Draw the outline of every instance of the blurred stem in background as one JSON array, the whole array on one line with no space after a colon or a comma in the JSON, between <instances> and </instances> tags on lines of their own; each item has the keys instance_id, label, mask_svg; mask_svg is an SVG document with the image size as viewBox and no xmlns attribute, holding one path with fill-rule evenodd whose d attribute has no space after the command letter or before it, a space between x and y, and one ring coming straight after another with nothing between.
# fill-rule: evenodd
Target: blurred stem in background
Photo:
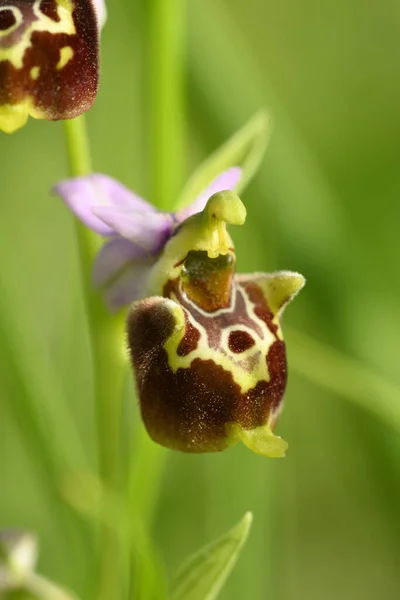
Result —
<instances>
[{"instance_id":1,"label":"blurred stem in background","mask_svg":"<svg viewBox=\"0 0 400 600\"><path fill-rule=\"evenodd\" d=\"M173 209L183 182L183 159L185 155L185 75L185 54L186 0L152 0L144 5L145 19L147 26L146 36L147 76L144 97L149 98L147 129L149 144L149 196L160 209L169 210ZM141 424L136 440L132 440L132 464L129 485L129 505L134 514L133 518L141 519L145 527L151 527L160 488L166 456L166 450L152 441ZM132 586L132 598L152 598L157 588L162 589L161 572L148 578L146 561L137 554L135 561L135 580Z\"/></svg>"},{"instance_id":2,"label":"blurred stem in background","mask_svg":"<svg viewBox=\"0 0 400 600\"><path fill-rule=\"evenodd\" d=\"M150 147L149 158L150 193L153 203L162 209L172 210L182 184L182 164L185 153L184 145L185 131L184 101L185 93L184 63L186 0L153 0L145 5L147 29L146 35L147 43L146 54L148 58L147 73L147 88L143 94L149 101L148 123L147 127ZM145 521L150 522L157 498L163 465L166 454L165 450L151 441L142 426L138 440L134 440L134 458L130 481L130 501Z\"/></svg>"},{"instance_id":3,"label":"blurred stem in background","mask_svg":"<svg viewBox=\"0 0 400 600\"><path fill-rule=\"evenodd\" d=\"M171 210L182 185L182 171L184 154L184 132L185 128L184 109L184 66L185 44L185 0L152 0L147 4L148 40L147 54L148 58L148 77L149 119L148 128L150 140L150 176L151 196L153 203L162 209Z\"/></svg>"},{"instance_id":4,"label":"blurred stem in background","mask_svg":"<svg viewBox=\"0 0 400 600\"><path fill-rule=\"evenodd\" d=\"M118 486L120 457L118 452L121 420L121 407L124 375L126 368L126 363L123 358L123 331L121 318L109 314L98 292L93 289L91 276L92 262L98 246L98 242L93 234L77 221L75 221L77 244L79 253L81 282L89 331L93 374L93 388L97 418L100 475L104 485L115 490ZM104 525L100 542L101 556L99 597L105 600L112 597L118 597L118 590L121 581L119 548L116 537L109 527ZM82 116L64 123L70 170L70 175L74 177L86 175L91 172L91 162L89 144L84 117Z\"/></svg>"}]
</instances>

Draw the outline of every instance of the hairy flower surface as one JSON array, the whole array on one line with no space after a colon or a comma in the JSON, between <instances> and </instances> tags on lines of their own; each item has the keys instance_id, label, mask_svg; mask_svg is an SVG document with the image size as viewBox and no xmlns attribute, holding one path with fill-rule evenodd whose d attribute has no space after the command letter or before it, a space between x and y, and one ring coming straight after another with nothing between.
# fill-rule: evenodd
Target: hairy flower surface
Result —
<instances>
[{"instance_id":1,"label":"hairy flower surface","mask_svg":"<svg viewBox=\"0 0 400 600\"><path fill-rule=\"evenodd\" d=\"M282 457L288 444L272 433L281 409L287 376L286 355L280 320L284 308L304 285L304 279L300 274L291 272L236 274L234 245L227 231L227 224L242 225L246 219L246 210L238 196L227 188L235 189L242 171L235 167L223 173L189 207L178 213L160 212L117 182L101 174L61 182L55 189L76 215L93 230L109 239L98 254L94 267L94 280L97 285L103 286L109 306L114 309L132 302L127 319L127 339L138 390L142 416L150 436L163 446L186 452L208 452L221 451L241 440L254 451L265 456Z\"/></svg>"},{"instance_id":2,"label":"hairy flower surface","mask_svg":"<svg viewBox=\"0 0 400 600\"><path fill-rule=\"evenodd\" d=\"M106 16L104 0L0 0L0 129L8 133L14 132L25 124L29 116L40 119L56 120L74 118L91 107L97 95L99 67L99 32Z\"/></svg>"}]
</instances>

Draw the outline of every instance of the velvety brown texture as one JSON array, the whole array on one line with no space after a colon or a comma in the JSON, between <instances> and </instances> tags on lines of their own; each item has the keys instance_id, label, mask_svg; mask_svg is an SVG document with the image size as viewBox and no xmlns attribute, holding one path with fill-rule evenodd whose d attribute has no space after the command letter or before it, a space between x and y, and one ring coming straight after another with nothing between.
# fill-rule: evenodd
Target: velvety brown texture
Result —
<instances>
[{"instance_id":1,"label":"velvety brown texture","mask_svg":"<svg viewBox=\"0 0 400 600\"><path fill-rule=\"evenodd\" d=\"M75 3L73 18L76 29L76 35L54 34L44 31L32 33L32 44L25 52L22 68L18 69L8 61L0 61L0 104L16 105L28 96L32 98L34 106L50 120L67 119L74 118L91 107L97 95L99 70L98 59L98 28L93 6L90 0L81 0ZM13 4L21 11L24 19L22 24L11 34L0 39L0 47L6 48L16 43L27 26L37 18L32 11L33 1L14 0ZM65 47L71 47L74 53L70 61L62 69L56 69L60 59L60 50ZM58 20L54 2L49 0L41 5L43 12L53 20ZM38 79L31 78L32 67L40 67Z\"/></svg>"},{"instance_id":2,"label":"velvety brown texture","mask_svg":"<svg viewBox=\"0 0 400 600\"><path fill-rule=\"evenodd\" d=\"M278 326L273 322L274 316L257 281L241 278L239 282L234 277L235 256L229 254L210 259L205 251L192 251L184 258L181 275L166 282L163 289L163 297L172 299L185 313L185 332L176 350L175 373L171 368L164 345L174 331L175 319L171 311L173 306L165 299L151 298L135 304L128 320L128 339L139 395L142 416L150 436L161 445L187 452L208 452L224 450L233 441L229 439L230 425L237 424L243 429L253 429L269 423L272 427L285 390L287 374L286 367L285 344L278 337ZM199 343L206 345L220 356L225 356L232 369L224 368L209 358L203 359L198 356L192 360L189 367L179 367L178 357L184 357L197 349ZM258 372L257 368L265 359L270 378L259 381L254 376L254 387L244 393L234 377L236 368L250 374ZM256 345L261 340L267 340L268 353L266 357ZM243 357L239 355L254 346L254 351ZM230 331L227 342L223 332Z\"/></svg>"},{"instance_id":3,"label":"velvety brown texture","mask_svg":"<svg viewBox=\"0 0 400 600\"><path fill-rule=\"evenodd\" d=\"M247 350L255 345L255 341L253 337L247 332L239 330L230 332L228 342L230 350L235 353L241 353Z\"/></svg>"},{"instance_id":4,"label":"velvety brown texture","mask_svg":"<svg viewBox=\"0 0 400 600\"><path fill-rule=\"evenodd\" d=\"M225 426L231 423L237 423L245 429L251 429L265 424L272 409L277 407L282 398L286 383L285 344L278 340L271 347L266 360L271 376L270 381L261 381L244 395L230 373L210 360L193 359L190 368L180 368L174 373L168 363L168 355L163 346L174 330L174 319L163 300L152 298L136 304L128 319L128 341L138 389L143 420L150 435L154 440L171 448L188 452L207 452L223 450L229 443Z\"/></svg>"}]
</instances>

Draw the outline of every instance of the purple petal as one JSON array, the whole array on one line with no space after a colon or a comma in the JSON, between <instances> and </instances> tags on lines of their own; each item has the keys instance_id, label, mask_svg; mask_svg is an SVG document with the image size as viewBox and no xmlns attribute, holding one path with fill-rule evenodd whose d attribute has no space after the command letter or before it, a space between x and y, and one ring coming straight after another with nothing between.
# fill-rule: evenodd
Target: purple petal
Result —
<instances>
[{"instance_id":1,"label":"purple petal","mask_svg":"<svg viewBox=\"0 0 400 600\"><path fill-rule=\"evenodd\" d=\"M127 305L146 296L147 283L151 267L153 263L147 262L142 263L131 263L125 267L109 286L104 287L104 299L110 311L114 312Z\"/></svg>"},{"instance_id":2,"label":"purple petal","mask_svg":"<svg viewBox=\"0 0 400 600\"><path fill-rule=\"evenodd\" d=\"M96 257L93 267L93 282L96 287L101 287L111 280L123 269L128 266L131 261L142 261L148 257L148 253L132 242L124 238L118 236L103 245Z\"/></svg>"},{"instance_id":3,"label":"purple petal","mask_svg":"<svg viewBox=\"0 0 400 600\"><path fill-rule=\"evenodd\" d=\"M106 206L110 207L114 206L129 207L131 212L138 211L154 212L156 209L150 204L132 192L126 187L110 177L100 174L93 175L71 179L60 182L53 190L64 200L67 205L84 224L96 232L102 235L107 236L113 235L114 230L95 215L93 211L93 206Z\"/></svg>"},{"instance_id":4,"label":"purple petal","mask_svg":"<svg viewBox=\"0 0 400 600\"><path fill-rule=\"evenodd\" d=\"M209 198L215 193L226 190L234 190L241 179L242 169L238 167L233 167L225 171L215 178L207 188L203 191L200 194L191 204L177 213L177 218L180 223L189 217L203 210Z\"/></svg>"},{"instance_id":5,"label":"purple petal","mask_svg":"<svg viewBox=\"0 0 400 600\"><path fill-rule=\"evenodd\" d=\"M163 246L171 234L173 223L173 218L169 213L155 212L150 214L147 212L132 212L131 208L122 206L116 207L97 206L93 208L94 214L109 227L112 231L133 242L143 250L151 254L156 254Z\"/></svg>"}]
</instances>

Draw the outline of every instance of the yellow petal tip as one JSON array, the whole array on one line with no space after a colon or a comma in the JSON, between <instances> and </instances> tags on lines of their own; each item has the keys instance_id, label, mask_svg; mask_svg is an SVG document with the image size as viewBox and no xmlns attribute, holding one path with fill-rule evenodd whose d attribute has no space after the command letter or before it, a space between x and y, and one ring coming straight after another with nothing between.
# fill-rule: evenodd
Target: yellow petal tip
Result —
<instances>
[{"instance_id":1,"label":"yellow petal tip","mask_svg":"<svg viewBox=\"0 0 400 600\"><path fill-rule=\"evenodd\" d=\"M274 458L283 458L288 447L287 442L278 436L275 436L268 425L249 430L240 429L238 433L241 440L248 448L257 454L267 457Z\"/></svg>"},{"instance_id":2,"label":"yellow petal tip","mask_svg":"<svg viewBox=\"0 0 400 600\"><path fill-rule=\"evenodd\" d=\"M23 127L26 123L28 118L29 112L25 104L19 104L14 106L10 105L4 105L0 107L0 130L8 134L11 134Z\"/></svg>"}]
</instances>

